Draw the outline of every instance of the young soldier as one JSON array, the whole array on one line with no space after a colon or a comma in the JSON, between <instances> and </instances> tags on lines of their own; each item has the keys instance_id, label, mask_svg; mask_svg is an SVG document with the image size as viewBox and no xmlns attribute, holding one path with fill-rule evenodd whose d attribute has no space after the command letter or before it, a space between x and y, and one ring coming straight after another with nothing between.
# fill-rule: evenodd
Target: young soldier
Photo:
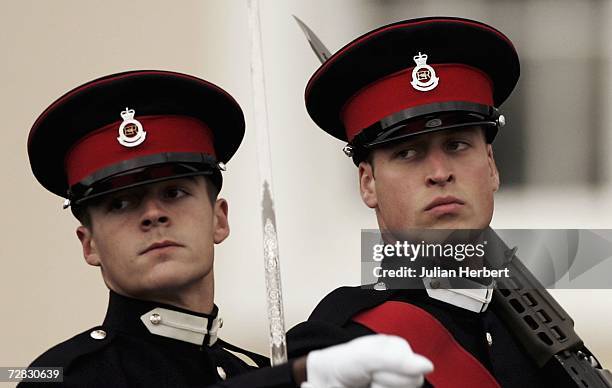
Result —
<instances>
[{"instance_id":1,"label":"young soldier","mask_svg":"<svg viewBox=\"0 0 612 388\"><path fill-rule=\"evenodd\" d=\"M240 107L230 95L211 83L188 75L162 71L133 71L100 78L78 87L61 97L41 114L30 132L28 150L33 173L46 189L67 199L65 204L82 223L76 230L86 263L101 268L102 278L111 292L105 322L50 349L33 362L34 367L63 367L63 385L118 387L157 386L178 387L215 385L233 387L296 387L306 380L315 388L329 386L347 387L377 384L381 387L417 386L431 369L429 361L413 353L403 339L389 336L372 336L360 341L316 352L275 368L266 368L233 378L254 369L229 351L243 353L260 366L268 364L265 358L233 346L217 338L222 324L214 298L214 245L222 242L229 234L227 201L217 197L222 181L220 170L236 151L244 135L244 119ZM371 356L371 349L389 345L390 351L384 354Z\"/></svg>"},{"instance_id":2,"label":"young soldier","mask_svg":"<svg viewBox=\"0 0 612 388\"><path fill-rule=\"evenodd\" d=\"M483 23L457 18L434 17L403 21L376 29L354 40L324 62L308 82L305 95L307 110L316 124L329 134L349 144L344 149L358 167L360 194L365 205L374 210L381 231L391 233L419 229L461 229L486 230L492 218L494 194L499 189L499 177L491 144L504 119L497 108L508 98L519 78L519 59L511 41L499 31ZM571 378L550 366L536 365L504 319L504 307L498 298L491 299L494 283L476 284L469 290L445 290L422 284L420 289L382 290L343 287L332 292L316 308L308 321L289 331L290 354L299 355L309 350L374 332L392 333L406 338L415 351L431 359L437 369L425 379L435 387L524 387L574 384ZM512 258L514 251L501 249L485 257L490 261Z\"/></svg>"}]
</instances>

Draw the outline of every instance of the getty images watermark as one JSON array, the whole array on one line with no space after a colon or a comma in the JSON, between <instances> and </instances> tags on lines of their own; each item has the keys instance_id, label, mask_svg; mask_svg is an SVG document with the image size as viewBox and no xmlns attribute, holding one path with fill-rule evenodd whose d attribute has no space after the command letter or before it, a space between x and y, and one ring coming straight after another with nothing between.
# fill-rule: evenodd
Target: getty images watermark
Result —
<instances>
[{"instance_id":1,"label":"getty images watermark","mask_svg":"<svg viewBox=\"0 0 612 388\"><path fill-rule=\"evenodd\" d=\"M492 269L484 265L480 265L480 261L484 258L487 241L476 243L460 243L456 242L446 243L433 243L422 240L416 244L406 241L396 241L392 243L381 242L372 246L372 259L381 265L374 267L372 273L377 278L385 277L400 278L409 278L438 277L448 278L509 277L509 268ZM406 265L398 267L384 268L381 263L386 257L407 261L411 264L419 260L418 265ZM453 266L454 262L446 263L441 262L452 260L458 262L464 262L467 258L466 265ZM471 259L480 259L475 266L470 263Z\"/></svg>"},{"instance_id":2,"label":"getty images watermark","mask_svg":"<svg viewBox=\"0 0 612 388\"><path fill-rule=\"evenodd\" d=\"M479 288L494 282L498 288L516 288L519 281L529 283L519 285L525 288L612 288L612 277L606 275L612 272L612 235L612 230L509 229L499 230L416 230L382 233L378 230L362 230L361 262L362 282L364 286L377 285L385 289L399 289L422 288L431 284L443 283L457 288Z\"/></svg>"}]
</instances>

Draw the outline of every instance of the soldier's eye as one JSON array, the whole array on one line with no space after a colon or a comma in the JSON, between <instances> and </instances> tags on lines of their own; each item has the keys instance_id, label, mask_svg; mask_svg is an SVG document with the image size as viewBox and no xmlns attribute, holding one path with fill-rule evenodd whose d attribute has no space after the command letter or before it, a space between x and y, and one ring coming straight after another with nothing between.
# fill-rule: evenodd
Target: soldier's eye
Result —
<instances>
[{"instance_id":1,"label":"soldier's eye","mask_svg":"<svg viewBox=\"0 0 612 388\"><path fill-rule=\"evenodd\" d=\"M395 153L395 157L401 159L410 159L416 157L418 153L416 149L410 148L406 148L408 149L402 149L399 151Z\"/></svg>"},{"instance_id":2,"label":"soldier's eye","mask_svg":"<svg viewBox=\"0 0 612 388\"><path fill-rule=\"evenodd\" d=\"M134 206L135 201L133 198L125 197L117 197L119 198L114 198L109 201L108 206L108 210L112 212L116 212L124 210Z\"/></svg>"},{"instance_id":3,"label":"soldier's eye","mask_svg":"<svg viewBox=\"0 0 612 388\"><path fill-rule=\"evenodd\" d=\"M170 187L166 189L164 193L164 197L167 199L173 199L180 198L186 195L187 193L185 190L179 187Z\"/></svg>"},{"instance_id":4,"label":"soldier's eye","mask_svg":"<svg viewBox=\"0 0 612 388\"><path fill-rule=\"evenodd\" d=\"M447 145L447 149L450 151L460 151L468 148L470 144L464 141L457 140L455 141L450 141Z\"/></svg>"}]
</instances>

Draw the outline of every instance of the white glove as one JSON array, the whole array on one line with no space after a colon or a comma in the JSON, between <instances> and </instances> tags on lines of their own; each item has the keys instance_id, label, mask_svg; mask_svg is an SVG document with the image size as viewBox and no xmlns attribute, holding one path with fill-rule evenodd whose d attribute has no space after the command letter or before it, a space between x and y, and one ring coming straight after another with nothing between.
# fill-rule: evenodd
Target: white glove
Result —
<instances>
[{"instance_id":1,"label":"white glove","mask_svg":"<svg viewBox=\"0 0 612 388\"><path fill-rule=\"evenodd\" d=\"M344 344L331 347L321 350L310 352L307 358L307 382L302 384L300 388L412 388L420 387L423 383L425 374L430 373L433 369L432 363L426 358L413 352L407 341L396 336L378 334L361 337Z\"/></svg>"}]
</instances>

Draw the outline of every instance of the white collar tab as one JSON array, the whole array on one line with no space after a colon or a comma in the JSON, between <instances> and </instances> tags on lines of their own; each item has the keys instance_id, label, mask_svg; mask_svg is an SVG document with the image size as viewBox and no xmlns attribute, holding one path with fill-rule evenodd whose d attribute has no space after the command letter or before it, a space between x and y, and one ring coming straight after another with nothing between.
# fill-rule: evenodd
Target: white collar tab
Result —
<instances>
[{"instance_id":1,"label":"white collar tab","mask_svg":"<svg viewBox=\"0 0 612 388\"><path fill-rule=\"evenodd\" d=\"M222 318L217 317L213 319L204 317L158 307L144 314L140 318L150 333L161 336L195 344L211 346L217 341L217 333L223 324ZM203 342L208 335L208 340L206 344Z\"/></svg>"},{"instance_id":2,"label":"white collar tab","mask_svg":"<svg viewBox=\"0 0 612 388\"><path fill-rule=\"evenodd\" d=\"M492 299L495 286L494 280L489 285L485 285L466 279L461 279L465 282L469 282L474 287L468 288L451 288L447 278L422 278L428 294L431 298L442 301L461 308L478 313L485 312Z\"/></svg>"}]
</instances>

